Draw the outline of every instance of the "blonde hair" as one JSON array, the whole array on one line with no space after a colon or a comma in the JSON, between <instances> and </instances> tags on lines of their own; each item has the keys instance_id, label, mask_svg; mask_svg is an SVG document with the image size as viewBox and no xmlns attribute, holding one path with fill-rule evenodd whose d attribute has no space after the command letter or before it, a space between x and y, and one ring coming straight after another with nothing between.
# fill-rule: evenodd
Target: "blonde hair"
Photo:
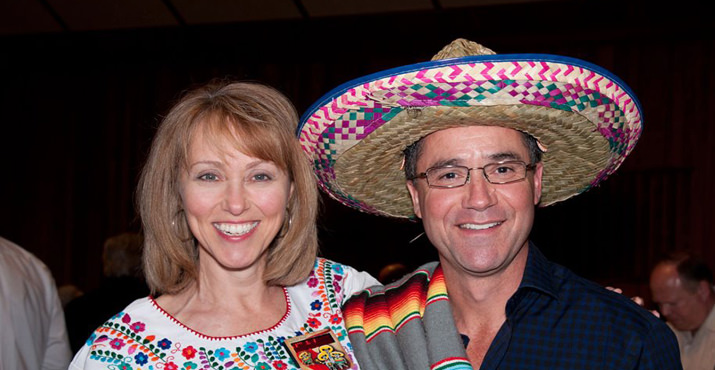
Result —
<instances>
[{"instance_id":1,"label":"blonde hair","mask_svg":"<svg viewBox=\"0 0 715 370\"><path fill-rule=\"evenodd\" d=\"M286 286L295 284L306 278L312 268L317 252L317 229L318 191L308 158L304 155L294 134L298 121L297 113L288 99L278 91L265 85L245 82L219 83L210 84L188 92L169 112L159 126L138 185L138 207L142 221L145 241L143 258L144 272L149 286L153 293L178 293L197 281L198 249L183 212L178 183L181 172L186 170L190 142L199 129L209 142L227 142L231 144L227 149L236 149L248 155L272 162L288 174L295 190L288 201L286 220L268 249L263 280L268 284Z\"/></svg>"}]
</instances>

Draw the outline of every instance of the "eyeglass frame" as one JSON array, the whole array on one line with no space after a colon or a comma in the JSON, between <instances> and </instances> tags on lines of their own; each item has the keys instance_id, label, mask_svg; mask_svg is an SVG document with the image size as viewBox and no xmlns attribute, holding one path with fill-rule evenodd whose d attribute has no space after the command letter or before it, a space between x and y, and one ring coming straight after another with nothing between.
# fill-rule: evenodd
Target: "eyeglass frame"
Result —
<instances>
[{"instance_id":1,"label":"eyeglass frame","mask_svg":"<svg viewBox=\"0 0 715 370\"><path fill-rule=\"evenodd\" d=\"M434 167L430 167L409 180L421 179L425 179L429 188L446 189L458 188L466 185L471 180L471 170L481 170L484 179L490 184L499 185L509 184L524 180L528 171L533 170L537 167L536 164L527 164L526 162L518 160L509 160L505 161L489 163L481 167L475 167L471 168L466 166L458 165L449 165ZM428 178L428 172L434 169L443 169L445 168L462 168L467 170L467 175L464 182L460 185L446 186L431 185ZM498 165L502 165L505 164L520 164L524 166L524 177L503 182L492 182L487 175L485 168L489 166Z\"/></svg>"}]
</instances>

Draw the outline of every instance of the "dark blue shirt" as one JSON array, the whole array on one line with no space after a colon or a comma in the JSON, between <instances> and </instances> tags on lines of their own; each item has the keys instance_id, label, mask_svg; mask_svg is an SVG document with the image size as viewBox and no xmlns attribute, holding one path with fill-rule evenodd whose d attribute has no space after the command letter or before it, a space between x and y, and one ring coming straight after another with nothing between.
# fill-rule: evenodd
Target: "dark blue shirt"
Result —
<instances>
[{"instance_id":1,"label":"dark blue shirt","mask_svg":"<svg viewBox=\"0 0 715 370\"><path fill-rule=\"evenodd\" d=\"M516 292L509 300L506 307L506 320L493 341L483 361L481 369L542 369L547 370L570 369L574 370L641 369L676 370L682 369L677 341L671 330L659 319L624 296L610 291L601 286L580 277L564 267L548 261L535 246L531 243L522 282Z\"/></svg>"}]
</instances>

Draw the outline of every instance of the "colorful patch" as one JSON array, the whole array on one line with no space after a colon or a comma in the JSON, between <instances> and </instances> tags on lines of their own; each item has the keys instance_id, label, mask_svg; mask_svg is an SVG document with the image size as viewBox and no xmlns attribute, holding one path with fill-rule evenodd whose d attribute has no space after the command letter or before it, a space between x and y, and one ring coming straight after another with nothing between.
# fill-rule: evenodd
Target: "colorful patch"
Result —
<instances>
[{"instance_id":1,"label":"colorful patch","mask_svg":"<svg viewBox=\"0 0 715 370\"><path fill-rule=\"evenodd\" d=\"M349 357L338 340L333 332L329 329L322 330L301 336L288 339L284 343L302 370L344 370L349 369L352 365Z\"/></svg>"}]
</instances>

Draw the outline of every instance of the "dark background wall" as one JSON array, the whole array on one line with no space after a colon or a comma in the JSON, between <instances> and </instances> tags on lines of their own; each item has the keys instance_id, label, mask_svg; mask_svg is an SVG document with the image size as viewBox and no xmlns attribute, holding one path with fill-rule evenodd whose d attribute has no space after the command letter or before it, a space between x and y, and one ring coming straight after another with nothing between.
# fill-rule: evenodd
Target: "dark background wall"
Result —
<instances>
[{"instance_id":1,"label":"dark background wall","mask_svg":"<svg viewBox=\"0 0 715 370\"><path fill-rule=\"evenodd\" d=\"M713 25L707 13L697 1L658 5L640 1L555 1L545 3L495 6L424 12L167 28L7 36L0 37L0 106L1 118L0 235L27 248L48 264L59 284L73 283L86 290L96 286L101 275L101 244L106 237L123 231L140 229L133 205L136 180L158 122L183 90L214 78L258 80L273 85L288 95L301 113L315 100L340 83L378 70L426 60L457 36L474 40L500 53L552 53L580 58L603 66L622 78L640 96L646 125L641 141L619 171L600 187L561 204L539 210L532 237L549 257L600 283L621 286L629 294L645 295L649 268L662 251L691 248L715 263L712 189L715 185L715 127L712 89L715 85ZM418 224L378 218L352 211L326 198L321 219L322 254L376 274L382 265L399 260L412 267L436 257L424 237L408 244L421 230Z\"/></svg>"}]
</instances>

